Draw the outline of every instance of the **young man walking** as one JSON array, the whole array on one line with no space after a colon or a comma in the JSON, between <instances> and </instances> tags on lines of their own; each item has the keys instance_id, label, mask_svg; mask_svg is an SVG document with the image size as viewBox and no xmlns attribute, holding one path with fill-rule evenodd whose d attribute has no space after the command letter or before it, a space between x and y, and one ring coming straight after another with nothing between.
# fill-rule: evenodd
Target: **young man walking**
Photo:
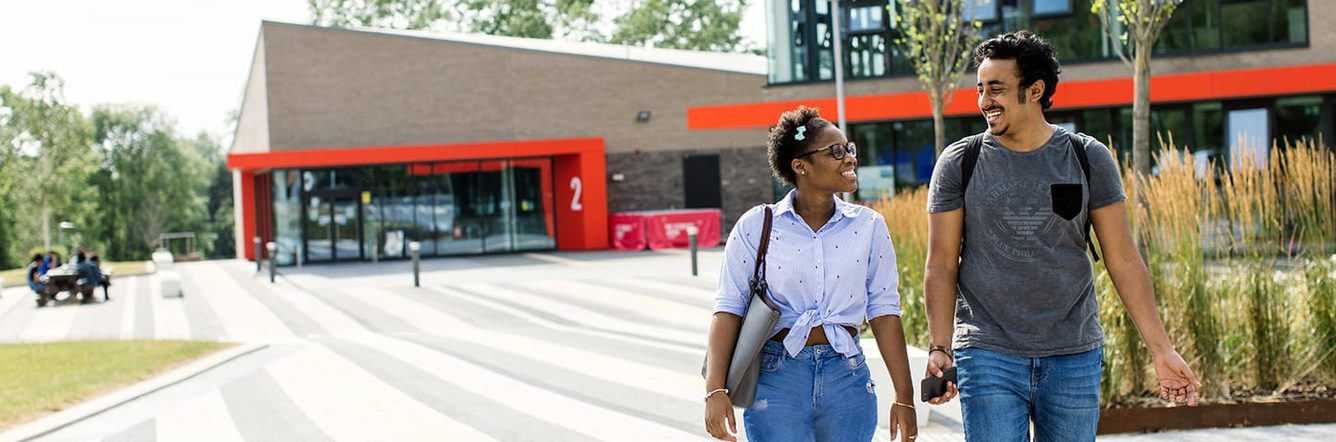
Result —
<instances>
[{"instance_id":1,"label":"young man walking","mask_svg":"<svg viewBox=\"0 0 1336 442\"><path fill-rule=\"evenodd\" d=\"M1093 282L1091 226L1117 292L1152 354L1163 397L1195 405L1198 380L1170 341L1156 307L1148 272L1135 246L1128 224L1119 172L1107 147L1090 137L1071 133L1046 121L1044 114L1056 89L1060 66L1048 41L1025 30L991 38L975 48L979 108L988 124L986 133L965 138L946 148L936 164L929 190L930 244L926 268L926 304L932 346L926 376L942 376L944 369L956 367L960 384L930 402L944 404L959 393L967 441L1028 441L1032 425L1036 441L1094 440L1098 419L1103 340Z\"/></svg>"}]
</instances>

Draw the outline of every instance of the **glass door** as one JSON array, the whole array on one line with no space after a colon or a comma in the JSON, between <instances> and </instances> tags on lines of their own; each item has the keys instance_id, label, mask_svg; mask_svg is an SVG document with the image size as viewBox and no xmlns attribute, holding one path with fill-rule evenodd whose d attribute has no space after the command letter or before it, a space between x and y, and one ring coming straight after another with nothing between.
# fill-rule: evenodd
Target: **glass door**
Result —
<instances>
[{"instance_id":1,"label":"glass door","mask_svg":"<svg viewBox=\"0 0 1336 442\"><path fill-rule=\"evenodd\" d=\"M333 260L358 260L362 259L360 210L359 203L355 197L347 196L331 197L329 209L332 216L331 229L334 248Z\"/></svg>"},{"instance_id":2,"label":"glass door","mask_svg":"<svg viewBox=\"0 0 1336 442\"><path fill-rule=\"evenodd\" d=\"M313 262L324 261L329 261L333 259L333 234L331 226L333 219L331 211L332 207L326 199L319 195L311 195L306 199L305 212L305 241L306 259Z\"/></svg>"},{"instance_id":3,"label":"glass door","mask_svg":"<svg viewBox=\"0 0 1336 442\"><path fill-rule=\"evenodd\" d=\"M305 248L308 261L317 262L323 261L360 260L363 256L360 206L356 196L343 193L336 194L324 193L315 193L306 197L305 212Z\"/></svg>"},{"instance_id":4,"label":"glass door","mask_svg":"<svg viewBox=\"0 0 1336 442\"><path fill-rule=\"evenodd\" d=\"M476 189L475 197L481 217L484 234L482 244L484 253L511 251L513 247L514 219L514 206L513 175L510 162L503 160L480 162L479 185Z\"/></svg>"}]
</instances>

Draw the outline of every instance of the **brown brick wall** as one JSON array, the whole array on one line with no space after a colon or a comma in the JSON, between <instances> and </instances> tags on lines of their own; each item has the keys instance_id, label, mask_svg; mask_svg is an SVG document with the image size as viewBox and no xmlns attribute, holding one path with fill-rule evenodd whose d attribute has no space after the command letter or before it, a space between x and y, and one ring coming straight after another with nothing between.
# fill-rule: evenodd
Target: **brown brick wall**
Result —
<instances>
[{"instance_id":1,"label":"brown brick wall","mask_svg":"<svg viewBox=\"0 0 1336 442\"><path fill-rule=\"evenodd\" d=\"M607 156L609 212L683 208L684 202L682 158L691 155L718 154L720 158L722 208L721 233L725 238L740 215L754 205L773 201L770 171L764 146L758 145L753 147L735 148L613 153ZM614 174L623 174L624 180L619 182L611 180Z\"/></svg>"},{"instance_id":2,"label":"brown brick wall","mask_svg":"<svg viewBox=\"0 0 1336 442\"><path fill-rule=\"evenodd\" d=\"M267 54L270 142L273 150L352 146L378 146L581 137L604 137L608 153L747 146L758 144L754 131L686 131L686 108L697 105L759 101L766 76L603 58L542 52L401 36L265 22L263 31ZM635 114L643 109L653 113L649 123L636 123Z\"/></svg>"}]
</instances>

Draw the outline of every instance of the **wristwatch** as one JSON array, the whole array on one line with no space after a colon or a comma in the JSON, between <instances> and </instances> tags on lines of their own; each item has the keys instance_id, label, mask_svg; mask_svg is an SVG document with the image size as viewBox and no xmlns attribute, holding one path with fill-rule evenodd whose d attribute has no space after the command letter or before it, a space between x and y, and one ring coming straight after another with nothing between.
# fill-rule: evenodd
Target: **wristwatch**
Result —
<instances>
[{"instance_id":1,"label":"wristwatch","mask_svg":"<svg viewBox=\"0 0 1336 442\"><path fill-rule=\"evenodd\" d=\"M939 351L946 355L949 358L954 359L953 353L951 349L943 345L931 345L928 352L930 356L933 351Z\"/></svg>"}]
</instances>

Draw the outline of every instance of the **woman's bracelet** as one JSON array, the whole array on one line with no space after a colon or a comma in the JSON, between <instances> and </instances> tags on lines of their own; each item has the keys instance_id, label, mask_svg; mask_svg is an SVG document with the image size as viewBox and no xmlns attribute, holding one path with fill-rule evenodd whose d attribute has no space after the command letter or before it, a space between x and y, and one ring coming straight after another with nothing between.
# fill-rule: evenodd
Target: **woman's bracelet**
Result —
<instances>
[{"instance_id":1,"label":"woman's bracelet","mask_svg":"<svg viewBox=\"0 0 1336 442\"><path fill-rule=\"evenodd\" d=\"M725 388L719 388L709 391L704 397L704 401L708 402L709 398L716 394L721 392L728 396L729 390Z\"/></svg>"},{"instance_id":2,"label":"woman's bracelet","mask_svg":"<svg viewBox=\"0 0 1336 442\"><path fill-rule=\"evenodd\" d=\"M896 401L898 402L893 402L893 405L897 405L913 410L915 409L914 405L900 402Z\"/></svg>"}]
</instances>

